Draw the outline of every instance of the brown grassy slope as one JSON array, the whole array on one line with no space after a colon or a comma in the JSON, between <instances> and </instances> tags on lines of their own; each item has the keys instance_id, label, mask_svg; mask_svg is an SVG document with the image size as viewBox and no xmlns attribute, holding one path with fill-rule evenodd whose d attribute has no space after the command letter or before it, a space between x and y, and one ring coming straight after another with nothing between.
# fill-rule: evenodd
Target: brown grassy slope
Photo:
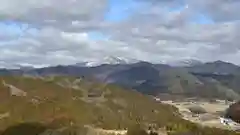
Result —
<instances>
[{"instance_id":1,"label":"brown grassy slope","mask_svg":"<svg viewBox=\"0 0 240 135\"><path fill-rule=\"evenodd\" d=\"M88 82L83 80L77 84L79 89L65 88L57 84L65 82L66 80L73 82L73 78L61 77L56 77L52 80L36 78L38 79L23 77L15 77L10 76L6 77L1 77L0 79L28 93L26 97L20 97L10 96L9 88L5 87L0 83L0 94L2 97L2 103L0 107L0 112L3 113L9 112L11 117L1 120L0 121L1 128L18 122L35 121L48 122L57 117L70 117L75 120L76 124L92 124L106 128L126 128L129 124L137 122L144 123L158 123L159 125L163 125L177 117L173 112L177 112L175 108L165 105L158 104L143 95L133 91L126 91L114 86L107 85Z\"/></svg>"},{"instance_id":2,"label":"brown grassy slope","mask_svg":"<svg viewBox=\"0 0 240 135\"><path fill-rule=\"evenodd\" d=\"M34 78L10 76L0 77L0 92L1 97L0 116L3 114L9 113L9 117L7 117L0 119L0 129L4 130L8 127L19 123L34 122L42 123L47 126L53 128L67 127L71 125L77 126L86 125L91 125L107 129L121 129L126 128L135 123L139 123L144 126L151 124L156 124L157 127L166 127L171 133L175 133L185 131L190 131L198 134L207 135L235 135L235 133L211 128L204 128L197 126L197 125L181 119L177 112L176 108L168 105L159 104L152 99L137 92L128 90L124 90L115 86L96 83L70 77L56 77ZM10 89L5 86L1 82L3 81L28 93L26 97L10 96Z\"/></svg>"}]
</instances>

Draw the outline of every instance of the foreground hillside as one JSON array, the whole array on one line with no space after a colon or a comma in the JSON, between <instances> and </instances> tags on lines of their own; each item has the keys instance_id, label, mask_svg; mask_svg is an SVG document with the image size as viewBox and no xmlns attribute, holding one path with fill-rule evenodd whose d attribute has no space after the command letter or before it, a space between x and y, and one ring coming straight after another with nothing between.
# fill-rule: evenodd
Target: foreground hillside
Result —
<instances>
[{"instance_id":1,"label":"foreground hillside","mask_svg":"<svg viewBox=\"0 0 240 135\"><path fill-rule=\"evenodd\" d=\"M103 128L114 129L125 128L129 126L129 124L136 122L143 123L155 123L160 125L178 118L176 115L176 109L165 105L160 105L146 97L134 91L126 91L114 86L93 83L78 79L63 77L36 78L20 77L1 77L1 89L0 93L1 97L1 101L0 112L2 116L7 115L0 122L0 127L2 128L10 125L16 122L28 121L30 122L34 121L49 122L60 117L66 117L74 120L74 123L78 125L87 124L92 124ZM145 109L141 108L145 106Z\"/></svg>"},{"instance_id":2,"label":"foreground hillside","mask_svg":"<svg viewBox=\"0 0 240 135\"><path fill-rule=\"evenodd\" d=\"M158 103L151 99L151 98L134 91L124 90L115 86L90 82L79 78L65 77L37 77L39 78L29 77L3 76L5 77L0 77L0 98L1 102L0 111L0 128L3 132L3 135L21 135L20 130L26 132L31 129L31 132L35 132L35 128L38 133L42 132L47 129L64 129L72 127L78 127L89 126L97 128L118 130L127 128L134 124L138 123L143 127L153 126L157 128L163 128L172 133L179 132L191 132L195 134L199 133L209 135L235 135L236 133L217 129L207 128L203 128L180 118L177 109L171 106ZM15 125L23 123L19 131L15 129Z\"/></svg>"}]
</instances>

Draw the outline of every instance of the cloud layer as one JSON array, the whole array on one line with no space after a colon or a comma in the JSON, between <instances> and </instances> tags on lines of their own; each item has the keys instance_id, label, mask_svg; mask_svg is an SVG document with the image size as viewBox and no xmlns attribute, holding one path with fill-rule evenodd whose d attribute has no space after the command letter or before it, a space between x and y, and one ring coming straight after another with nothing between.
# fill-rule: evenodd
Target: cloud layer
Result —
<instances>
[{"instance_id":1,"label":"cloud layer","mask_svg":"<svg viewBox=\"0 0 240 135\"><path fill-rule=\"evenodd\" d=\"M131 0L138 8L134 7L128 14L128 18L118 21L111 22L105 19L106 14L110 8L119 8L117 7L111 7L108 0L27 0L23 1L15 0L0 0L0 19L4 26L11 28L7 34L5 31L0 31L0 54L1 52L0 61L1 67L10 67L14 65L33 65L37 66L46 65L71 64L83 61L101 59L107 56L117 56L150 61L155 63L172 61L184 59L196 59L204 61L223 60L239 64L240 52L240 46L239 42L240 36L240 1L236 0L138 0ZM16 26L12 27L12 22L21 28L21 32L16 32ZM97 33L101 33L101 37Z\"/></svg>"}]
</instances>

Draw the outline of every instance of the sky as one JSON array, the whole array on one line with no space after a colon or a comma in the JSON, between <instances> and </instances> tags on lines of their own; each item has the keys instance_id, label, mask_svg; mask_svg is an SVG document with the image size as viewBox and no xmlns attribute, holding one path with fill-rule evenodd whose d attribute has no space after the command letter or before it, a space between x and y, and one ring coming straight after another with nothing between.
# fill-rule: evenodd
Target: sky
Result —
<instances>
[{"instance_id":1,"label":"sky","mask_svg":"<svg viewBox=\"0 0 240 135\"><path fill-rule=\"evenodd\" d=\"M72 64L87 61L101 60L106 57L119 57L135 59L147 61L154 63L179 61L189 59L199 60L205 62L219 60L230 62L240 65L240 13L240 0L130 0L30 0L21 1L17 0L0 0L0 67L12 67L15 65L26 65L38 67L45 66Z\"/></svg>"}]
</instances>

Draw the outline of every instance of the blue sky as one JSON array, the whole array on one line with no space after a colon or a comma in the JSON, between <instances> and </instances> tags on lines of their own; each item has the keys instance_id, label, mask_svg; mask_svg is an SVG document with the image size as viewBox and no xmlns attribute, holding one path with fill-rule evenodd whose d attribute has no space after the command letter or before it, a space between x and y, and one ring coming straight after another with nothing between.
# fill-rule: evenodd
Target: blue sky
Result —
<instances>
[{"instance_id":1,"label":"blue sky","mask_svg":"<svg viewBox=\"0 0 240 135\"><path fill-rule=\"evenodd\" d=\"M105 20L111 22L119 22L123 21L127 19L131 16L133 12L138 10L138 9L142 8L142 10L149 10L145 7L144 9L142 5L138 3L133 0L110 0L109 4L110 8L109 12L107 12L105 16ZM189 20L189 21L200 24L209 24L214 22L207 16L201 13L197 13L196 16L195 16ZM107 37L98 32L92 32L88 34L95 40L102 40L100 39L105 38ZM183 4L178 7L172 8L168 8L169 12L173 12L183 10L185 6L184 4Z\"/></svg>"},{"instance_id":2,"label":"blue sky","mask_svg":"<svg viewBox=\"0 0 240 135\"><path fill-rule=\"evenodd\" d=\"M0 34L13 35L21 35L24 31L26 28L26 26L24 25L19 24L15 22L1 22L0 25Z\"/></svg>"},{"instance_id":3,"label":"blue sky","mask_svg":"<svg viewBox=\"0 0 240 135\"><path fill-rule=\"evenodd\" d=\"M109 4L110 8L109 12L107 14L106 12L105 18L107 21L111 21L116 22L121 21L128 18L130 14L129 12L126 12L126 10L134 7L135 5L135 3L131 0L110 0Z\"/></svg>"},{"instance_id":4,"label":"blue sky","mask_svg":"<svg viewBox=\"0 0 240 135\"><path fill-rule=\"evenodd\" d=\"M108 21L112 21L115 22L122 21L126 19L131 16L132 11L134 11L140 8L142 8L142 5L138 3L134 2L134 0L110 0L110 4L109 2L110 7L111 7L109 12L107 13L106 14L106 18L104 18ZM213 21L206 15L201 13L197 13L195 17L191 20L189 21L195 22L201 24L206 24L213 23ZM185 6L184 3L178 7L172 7L168 9L170 13L171 12L183 10ZM149 9L145 8L141 10L147 10ZM161 6L160 4L159 6Z\"/></svg>"},{"instance_id":5,"label":"blue sky","mask_svg":"<svg viewBox=\"0 0 240 135\"><path fill-rule=\"evenodd\" d=\"M141 6L141 5L136 3L134 0L110 0L109 3L109 10L105 15L105 20L111 22L120 22L125 20L129 18L133 12L142 7ZM15 22L0 22L0 35L3 34L15 36L19 36L22 34L24 34L24 32L27 28L27 25ZM190 21L201 24L206 24L213 23L213 22L210 18L203 14L199 13L190 20ZM107 37L98 32L92 32L88 34L92 37L93 40L99 40L103 38L105 38ZM185 5L182 5L182 6L175 8L169 8L169 12L181 10L183 9ZM144 9L142 10L146 10L148 9Z\"/></svg>"}]
</instances>

